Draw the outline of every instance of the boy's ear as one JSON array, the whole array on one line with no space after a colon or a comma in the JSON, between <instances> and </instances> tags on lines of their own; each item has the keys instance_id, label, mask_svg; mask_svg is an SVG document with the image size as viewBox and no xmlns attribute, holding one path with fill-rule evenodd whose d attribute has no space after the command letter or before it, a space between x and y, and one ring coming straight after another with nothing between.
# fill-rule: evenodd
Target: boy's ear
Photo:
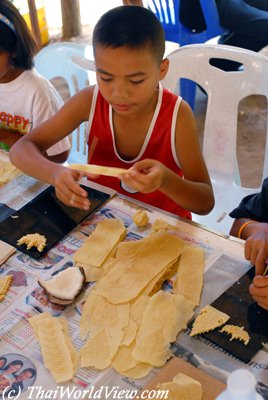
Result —
<instances>
[{"instance_id":1,"label":"boy's ear","mask_svg":"<svg viewBox=\"0 0 268 400\"><path fill-rule=\"evenodd\" d=\"M163 80L165 77L168 71L169 67L169 60L170 59L166 58L164 59L163 59L161 63L160 68L159 80Z\"/></svg>"}]
</instances>

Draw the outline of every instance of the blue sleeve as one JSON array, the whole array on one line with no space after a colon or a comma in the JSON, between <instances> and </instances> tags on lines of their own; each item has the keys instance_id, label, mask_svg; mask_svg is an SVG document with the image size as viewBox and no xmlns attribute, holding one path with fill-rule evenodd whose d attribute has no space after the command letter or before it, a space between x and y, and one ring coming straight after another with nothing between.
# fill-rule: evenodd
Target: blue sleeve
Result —
<instances>
[{"instance_id":1,"label":"blue sleeve","mask_svg":"<svg viewBox=\"0 0 268 400\"><path fill-rule=\"evenodd\" d=\"M260 222L268 222L268 177L263 182L261 191L262 192L246 196L241 202L238 207L233 210L229 215L233 218L248 218L256 220Z\"/></svg>"}]
</instances>

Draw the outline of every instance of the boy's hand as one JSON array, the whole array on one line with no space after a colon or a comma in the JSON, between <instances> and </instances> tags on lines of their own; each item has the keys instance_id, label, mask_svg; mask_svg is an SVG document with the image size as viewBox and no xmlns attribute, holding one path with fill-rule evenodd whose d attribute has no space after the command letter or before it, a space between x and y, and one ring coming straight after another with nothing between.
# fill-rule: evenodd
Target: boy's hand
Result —
<instances>
[{"instance_id":1,"label":"boy's hand","mask_svg":"<svg viewBox=\"0 0 268 400\"><path fill-rule=\"evenodd\" d=\"M83 174L84 173L61 166L57 166L53 175L53 183L57 197L66 205L86 210L90 209L90 202L87 197L87 192L83 189L80 186L77 182L82 178Z\"/></svg>"},{"instance_id":2,"label":"boy's hand","mask_svg":"<svg viewBox=\"0 0 268 400\"><path fill-rule=\"evenodd\" d=\"M268 276L255 276L252 283L249 288L249 292L255 301L256 301L259 306L267 310L268 310Z\"/></svg>"},{"instance_id":3,"label":"boy's hand","mask_svg":"<svg viewBox=\"0 0 268 400\"><path fill-rule=\"evenodd\" d=\"M166 178L167 168L163 164L155 160L146 159L136 163L129 169L127 173L122 174L120 177L125 184L134 189L142 193L150 193L160 189L163 187Z\"/></svg>"},{"instance_id":4,"label":"boy's hand","mask_svg":"<svg viewBox=\"0 0 268 400\"><path fill-rule=\"evenodd\" d=\"M263 275L266 265L266 261L268 258L268 224L264 224L260 223L258 226L258 230L248 237L245 244L245 258L251 262L255 267L256 271L256 275Z\"/></svg>"}]
</instances>

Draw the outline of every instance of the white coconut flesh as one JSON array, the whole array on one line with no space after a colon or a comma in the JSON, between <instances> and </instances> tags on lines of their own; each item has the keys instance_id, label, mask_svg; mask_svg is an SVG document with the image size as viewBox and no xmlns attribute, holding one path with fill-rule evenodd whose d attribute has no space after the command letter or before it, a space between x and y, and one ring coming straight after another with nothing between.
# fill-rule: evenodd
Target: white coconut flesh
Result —
<instances>
[{"instance_id":1,"label":"white coconut flesh","mask_svg":"<svg viewBox=\"0 0 268 400\"><path fill-rule=\"evenodd\" d=\"M82 290L85 282L85 277L84 272L82 268L74 267L70 267L60 272L49 280L45 280L39 279L39 285L50 295L63 300L74 300Z\"/></svg>"}]
</instances>

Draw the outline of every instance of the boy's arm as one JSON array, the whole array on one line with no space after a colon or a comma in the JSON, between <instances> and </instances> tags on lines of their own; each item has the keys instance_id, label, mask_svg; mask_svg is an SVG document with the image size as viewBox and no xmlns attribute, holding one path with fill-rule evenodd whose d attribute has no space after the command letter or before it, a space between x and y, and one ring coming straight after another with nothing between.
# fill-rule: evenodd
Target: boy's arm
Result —
<instances>
[{"instance_id":1,"label":"boy's arm","mask_svg":"<svg viewBox=\"0 0 268 400\"><path fill-rule=\"evenodd\" d=\"M55 163L63 164L68 158L68 157L70 153L70 149L68 150L66 150L58 154L52 155L46 155L47 158L51 161Z\"/></svg>"},{"instance_id":2,"label":"boy's arm","mask_svg":"<svg viewBox=\"0 0 268 400\"><path fill-rule=\"evenodd\" d=\"M92 96L92 90L90 86L74 96L53 116L35 128L13 145L10 154L10 158L13 164L15 165L25 173L41 180L51 183L51 177L49 174L50 169L54 167L53 163L46 159L44 155L47 149L68 135L83 122L88 120Z\"/></svg>"},{"instance_id":3,"label":"boy's arm","mask_svg":"<svg viewBox=\"0 0 268 400\"><path fill-rule=\"evenodd\" d=\"M214 198L213 191L209 176L201 150L197 130L196 122L193 114L190 108L186 102L182 100L179 110L176 127L175 140L176 152L184 175L184 179L180 178L176 174L169 170L166 181L161 191L166 194L184 208L198 214L206 214L210 212L214 205Z\"/></svg>"}]
</instances>

